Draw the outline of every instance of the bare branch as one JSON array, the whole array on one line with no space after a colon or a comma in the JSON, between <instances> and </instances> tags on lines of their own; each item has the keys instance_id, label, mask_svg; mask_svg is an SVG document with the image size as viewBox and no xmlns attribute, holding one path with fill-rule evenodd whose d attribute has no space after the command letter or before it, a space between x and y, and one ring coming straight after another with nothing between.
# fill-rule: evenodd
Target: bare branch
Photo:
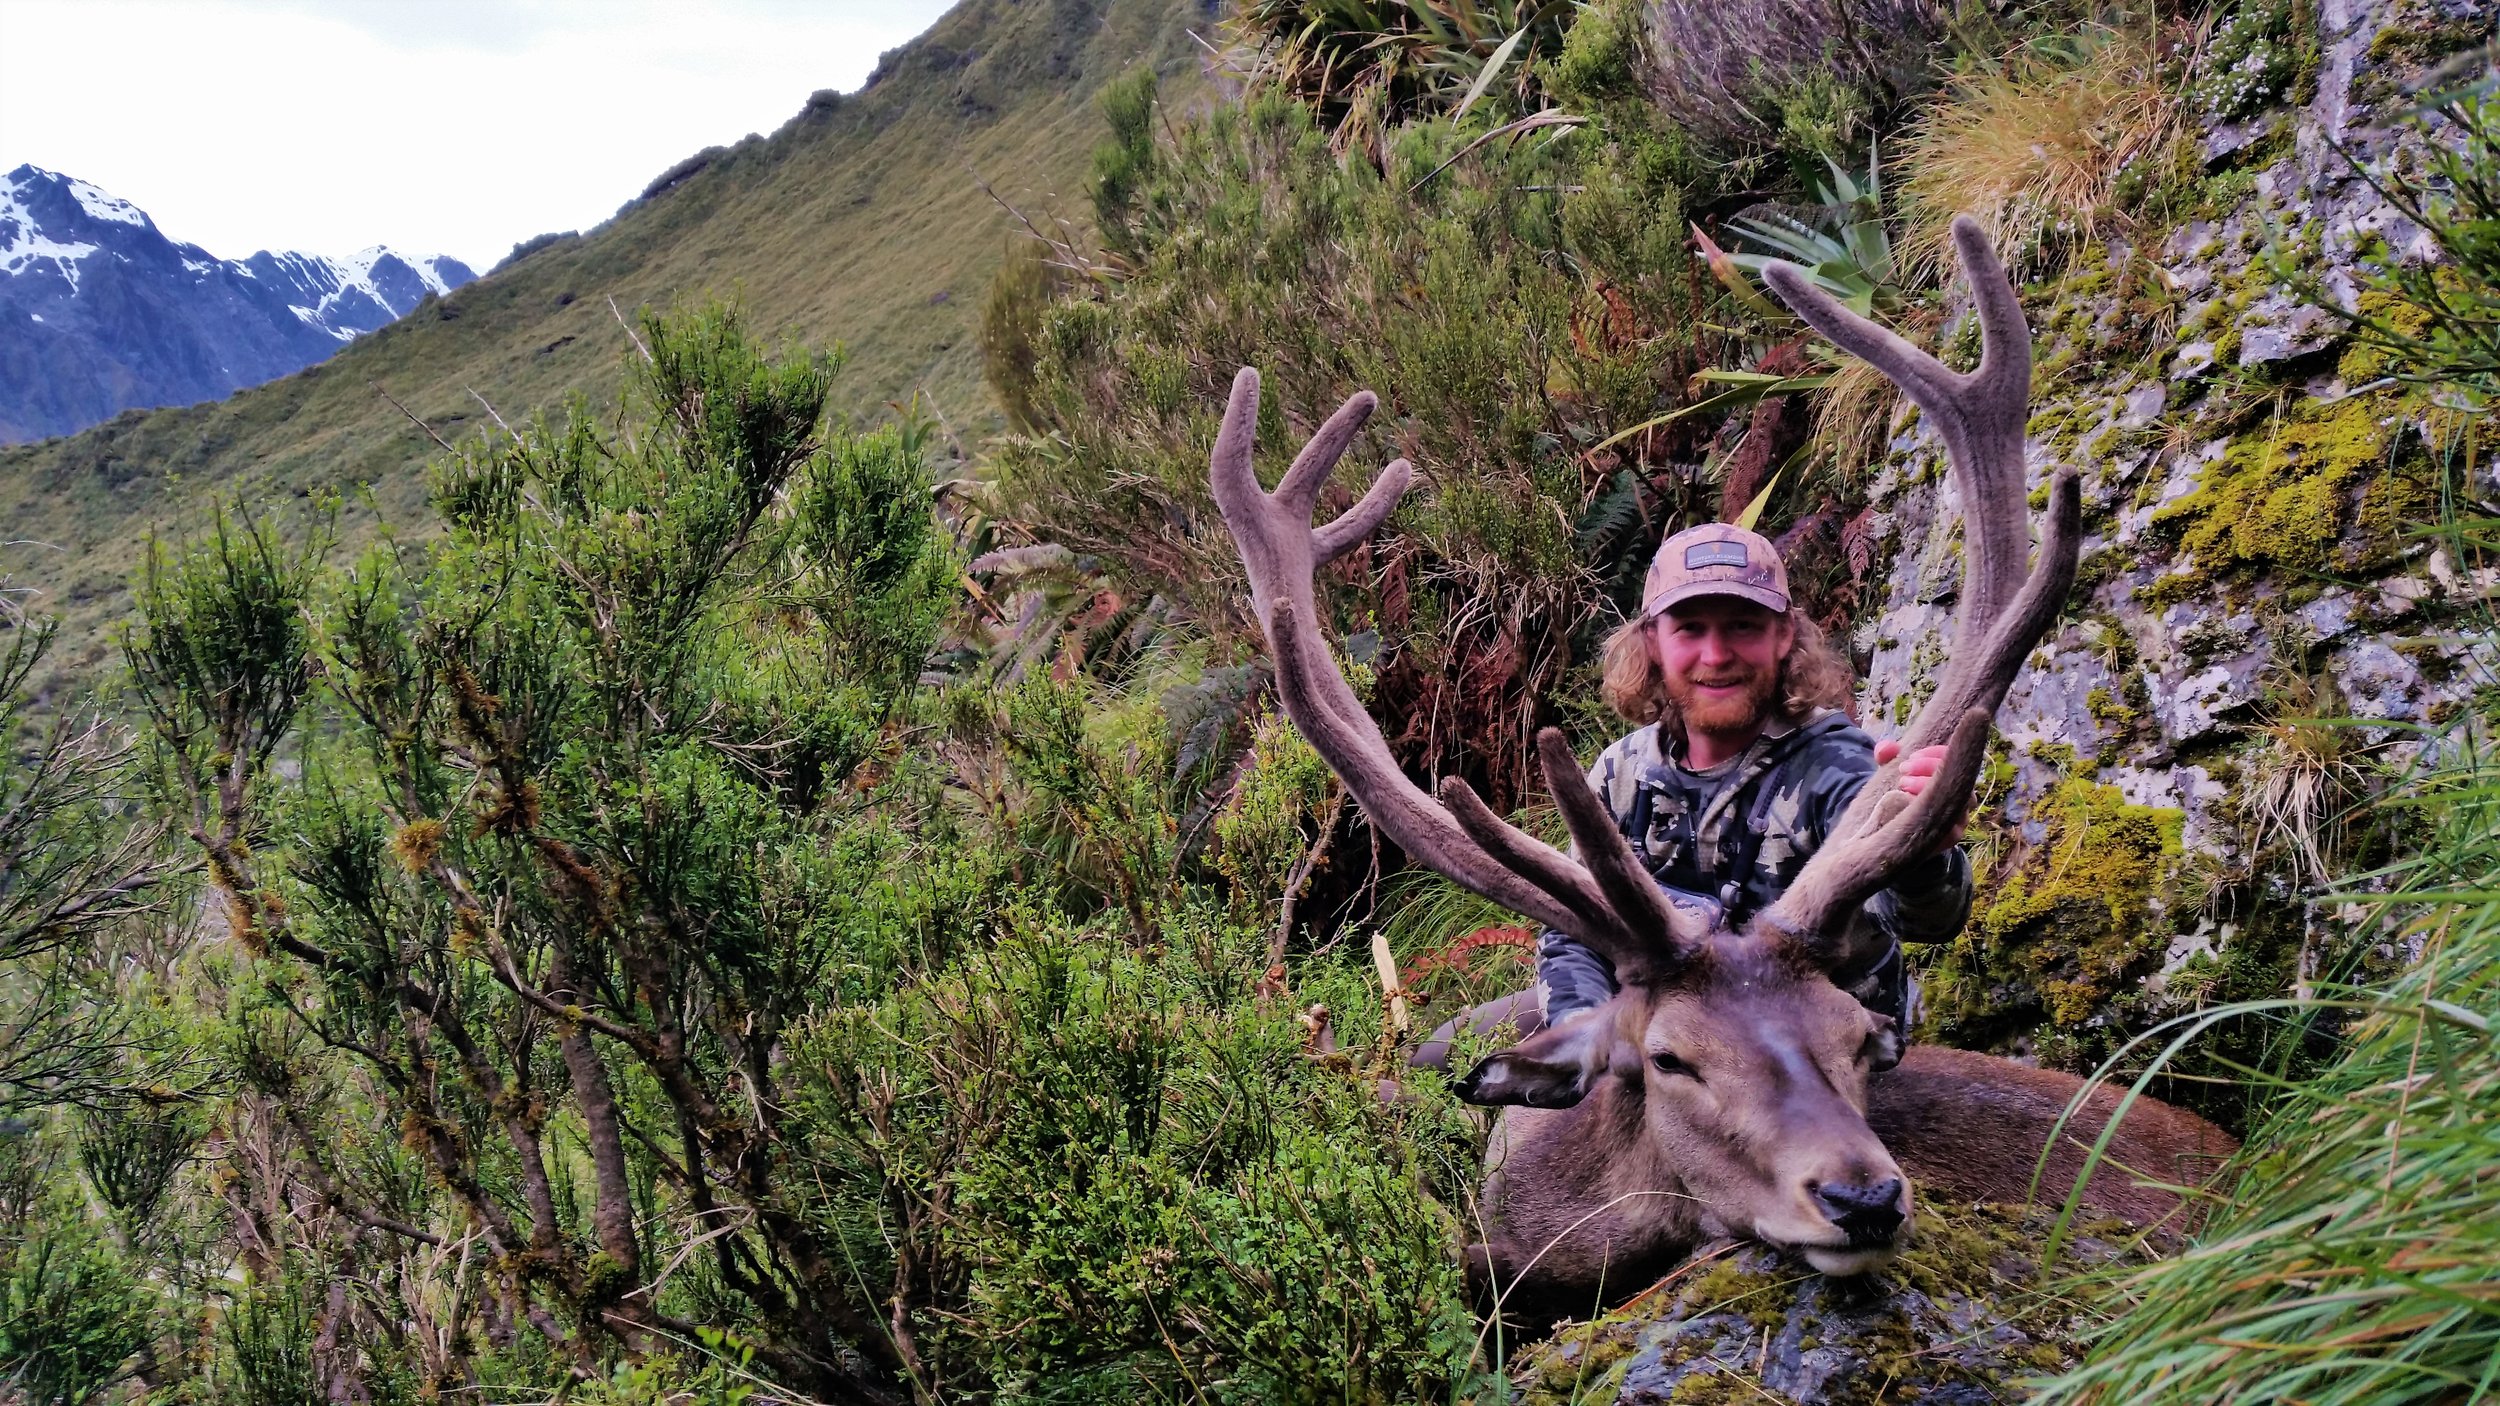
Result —
<instances>
[{"instance_id":1,"label":"bare branch","mask_svg":"<svg viewBox=\"0 0 2500 1406\"><path fill-rule=\"evenodd\" d=\"M376 393L395 408L439 447L446 452L456 454L456 448L387 391L378 380L368 382Z\"/></svg>"}]
</instances>

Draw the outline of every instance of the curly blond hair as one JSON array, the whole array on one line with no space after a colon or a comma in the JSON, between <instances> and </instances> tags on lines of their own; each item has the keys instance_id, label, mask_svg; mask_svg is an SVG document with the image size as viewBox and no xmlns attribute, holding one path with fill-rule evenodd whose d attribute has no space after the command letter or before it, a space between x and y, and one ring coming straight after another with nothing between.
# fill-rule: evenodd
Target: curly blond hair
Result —
<instances>
[{"instance_id":1,"label":"curly blond hair","mask_svg":"<svg viewBox=\"0 0 2500 1406\"><path fill-rule=\"evenodd\" d=\"M1601 695L1610 708L1635 726L1658 722L1665 733L1680 734L1683 726L1665 689L1662 671L1646 636L1647 619L1636 618L1615 629L1603 647ZM1790 615L1794 644L1781 666L1777 691L1779 712L1790 722L1801 722L1822 709L1849 710L1857 687L1853 668L1821 628L1802 614Z\"/></svg>"}]
</instances>

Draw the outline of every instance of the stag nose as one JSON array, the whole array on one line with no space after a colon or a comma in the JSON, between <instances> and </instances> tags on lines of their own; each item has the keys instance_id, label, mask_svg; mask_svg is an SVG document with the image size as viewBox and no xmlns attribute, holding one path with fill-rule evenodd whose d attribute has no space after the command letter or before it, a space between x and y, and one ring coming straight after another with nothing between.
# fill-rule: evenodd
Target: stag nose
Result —
<instances>
[{"instance_id":1,"label":"stag nose","mask_svg":"<svg viewBox=\"0 0 2500 1406\"><path fill-rule=\"evenodd\" d=\"M1813 1187L1814 1198L1828 1218L1846 1233L1852 1246L1870 1246L1889 1242L1904 1220L1901 1179L1893 1177L1868 1185L1830 1184Z\"/></svg>"}]
</instances>

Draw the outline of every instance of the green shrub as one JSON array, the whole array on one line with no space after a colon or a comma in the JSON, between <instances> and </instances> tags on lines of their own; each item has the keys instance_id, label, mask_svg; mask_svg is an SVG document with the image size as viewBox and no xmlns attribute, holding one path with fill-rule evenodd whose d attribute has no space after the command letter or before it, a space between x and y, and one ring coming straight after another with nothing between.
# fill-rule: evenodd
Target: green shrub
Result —
<instances>
[{"instance_id":1,"label":"green shrub","mask_svg":"<svg viewBox=\"0 0 2500 1406\"><path fill-rule=\"evenodd\" d=\"M123 1378L123 1363L148 1342L153 1298L123 1256L91 1233L62 1230L76 1213L56 1205L0 1234L0 1380L17 1401L57 1401L68 1406L97 1398Z\"/></svg>"},{"instance_id":2,"label":"green shrub","mask_svg":"<svg viewBox=\"0 0 2500 1406\"><path fill-rule=\"evenodd\" d=\"M1453 1206L1473 1167L1473 1136L1446 1095L1384 1105L1365 1082L1304 1058L1302 1029L1249 999L1266 936L1205 905L1168 913L1152 944L1028 911L999 942L883 1003L823 1015L798 1044L796 1060L816 1072L811 1173L835 1193L828 1214L883 1238L853 1251L893 1275L891 1292L915 1310L916 1377L936 1396L1034 1400L1408 1401L1443 1398L1469 1374L1475 1340L1456 1255L1465 1231Z\"/></svg>"},{"instance_id":3,"label":"green shrub","mask_svg":"<svg viewBox=\"0 0 2500 1406\"><path fill-rule=\"evenodd\" d=\"M929 935L887 872L903 838L877 823L849 824L856 778L911 700L954 578L930 511L924 432L909 424L858 434L825 423L833 362L764 353L727 311L644 322L631 413L604 430L579 406L567 422L479 443L436 472L444 535L423 551L386 543L336 572L265 524L221 517L207 539L156 553L125 648L155 731L167 803L188 820L246 966L231 975L223 1040L260 1154L226 1169L272 1205L302 1197L336 1215L262 1233L309 1263L352 1261L368 1231L419 1257L474 1232L482 1253L425 1257L423 1271L389 1275L374 1320L447 1312L455 1342L490 1301L506 1358L523 1339L577 1360L648 1348L729 1300L754 1321L759 1356L796 1383L839 1384L897 1365L875 1304L857 1301L777 1173L781 1032L810 1008L883 987ZM289 1299L241 1319L226 1354L237 1371L285 1374ZM706 1247L717 1282L672 1277L670 1266ZM457 1351L425 1368L462 1386L475 1372Z\"/></svg>"}]
</instances>

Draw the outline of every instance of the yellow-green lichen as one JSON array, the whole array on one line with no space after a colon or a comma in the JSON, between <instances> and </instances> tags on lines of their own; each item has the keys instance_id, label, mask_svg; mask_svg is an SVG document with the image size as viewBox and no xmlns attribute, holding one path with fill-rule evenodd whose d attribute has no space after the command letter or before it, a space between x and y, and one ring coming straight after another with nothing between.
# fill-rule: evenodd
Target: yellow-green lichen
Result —
<instances>
[{"instance_id":1,"label":"yellow-green lichen","mask_svg":"<svg viewBox=\"0 0 2500 1406\"><path fill-rule=\"evenodd\" d=\"M2369 478L2353 518L2359 541L2345 567L2349 572L2377 574L2390 569L2413 534L2437 524L2441 505L2442 475L2426 453L2398 453L2383 471Z\"/></svg>"},{"instance_id":2,"label":"yellow-green lichen","mask_svg":"<svg viewBox=\"0 0 2500 1406\"><path fill-rule=\"evenodd\" d=\"M2025 977L2049 1023L2059 1026L2079 1025L2099 1013L2111 996L2134 983L2166 945L2169 933L2154 913L2182 857L2183 811L2130 804L2116 787L2070 777L2057 785L2037 808L2047 827L2045 839L1999 880L1973 926L1993 968L2010 967Z\"/></svg>"},{"instance_id":3,"label":"yellow-green lichen","mask_svg":"<svg viewBox=\"0 0 2500 1406\"><path fill-rule=\"evenodd\" d=\"M2316 573L2332 567L2337 543L2351 519L2350 491L2360 478L2387 465L2396 433L2386 422L2394 410L2392 398L2373 395L2324 404L2304 402L2229 444L2219 461L2207 466L2194 491L2154 512L2154 528L2174 535L2205 580L2236 571L2254 572L2274 568Z\"/></svg>"},{"instance_id":4,"label":"yellow-green lichen","mask_svg":"<svg viewBox=\"0 0 2500 1406\"><path fill-rule=\"evenodd\" d=\"M1566 1326L1512 1358L1513 1400L1540 1406L1612 1401L1637 1378L1640 1399L1690 1403L1814 1401L1819 1406L1860 1406L1927 1398L1940 1391L2003 1397L2024 1378L2069 1367L2079 1358L2078 1333L2088 1327L2072 1299L2042 1292L2037 1275L2039 1245L2050 1215L2040 1209L1921 1199L1917 1231L1901 1257L1866 1281L1836 1282L1791 1266L1760 1246L1746 1247L1590 1322ZM2125 1228L2103 1223L2079 1227L2068 1245L2067 1271L2105 1263L2132 1237ZM1816 1354L1824 1365L1800 1376L1806 1354ZM1796 1396L1803 1382L1816 1382L1810 1396Z\"/></svg>"},{"instance_id":5,"label":"yellow-green lichen","mask_svg":"<svg viewBox=\"0 0 2500 1406\"><path fill-rule=\"evenodd\" d=\"M1797 1276L1783 1276L1745 1269L1731 1259L1714 1265L1679 1296L1680 1305L1693 1314L1726 1310L1742 1313L1754 1329L1776 1328L1784 1320L1784 1298L1778 1291Z\"/></svg>"},{"instance_id":6,"label":"yellow-green lichen","mask_svg":"<svg viewBox=\"0 0 2500 1406\"><path fill-rule=\"evenodd\" d=\"M2384 330L2380 336L2365 335L2351 343L2337 361L2337 374L2351 387L2358 387L2388 375L2397 363L2385 341L2384 332L2408 340L2418 340L2430 330L2431 314L2426 309L2398 298L2385 291L2376 289L2363 293L2355 303L2355 314L2365 325Z\"/></svg>"},{"instance_id":7,"label":"yellow-green lichen","mask_svg":"<svg viewBox=\"0 0 2500 1406\"><path fill-rule=\"evenodd\" d=\"M2116 732L2123 733L2132 728L2139 715L2136 709L2130 706L2115 692L2104 684L2092 688L2087 697L2087 708L2093 718Z\"/></svg>"},{"instance_id":8,"label":"yellow-green lichen","mask_svg":"<svg viewBox=\"0 0 2500 1406\"><path fill-rule=\"evenodd\" d=\"M2039 744L2034 759L2060 762L2064 777L2032 807L2045 832L2038 843L2010 849L1983 882L1978 910L1964 933L1921 954L1931 1037L1966 1046L2030 1045L2044 1053L2068 1048L2064 1035L2114 1015L2124 1021L2144 999L2140 981L2158 964L2172 932L2163 914L2177 885L2183 854L2183 811L2131 804L2118 789L2077 773L2063 744Z\"/></svg>"}]
</instances>

